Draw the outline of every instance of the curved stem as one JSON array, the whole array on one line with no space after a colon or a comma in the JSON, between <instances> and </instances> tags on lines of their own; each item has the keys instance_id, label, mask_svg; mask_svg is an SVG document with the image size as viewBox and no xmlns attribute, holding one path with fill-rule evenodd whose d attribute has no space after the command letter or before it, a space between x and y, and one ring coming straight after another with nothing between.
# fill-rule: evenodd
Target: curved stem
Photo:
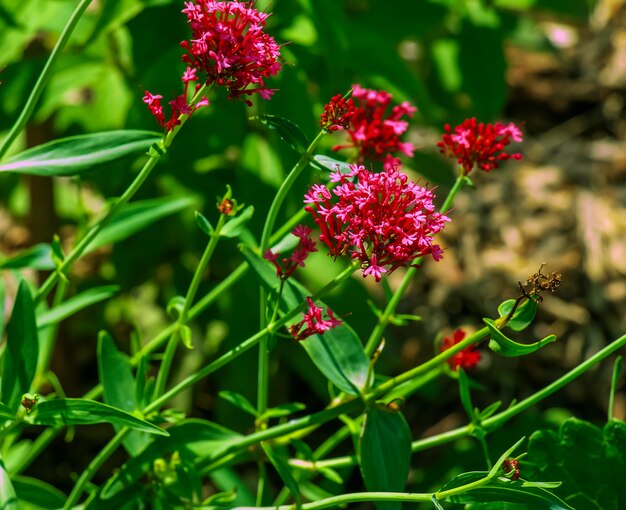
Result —
<instances>
[{"instance_id":1,"label":"curved stem","mask_svg":"<svg viewBox=\"0 0 626 510\"><path fill-rule=\"evenodd\" d=\"M20 115L0 147L0 160L2 159L10 147L26 125L34 110L37 102L47 83L51 75L53 67L67 44L74 30L82 16L93 0L82 0L75 9L63 30L40 75Z\"/></svg>"},{"instance_id":2,"label":"curved stem","mask_svg":"<svg viewBox=\"0 0 626 510\"><path fill-rule=\"evenodd\" d=\"M196 296L202 278L218 243L221 230L225 223L228 216L221 214L214 232L209 241L198 265L195 271L184 301L182 309L178 317L173 331L168 342L163 360L158 372L154 395L158 397L164 392L171 367L181 334L181 328L187 325L189 310Z\"/></svg>"}]
</instances>

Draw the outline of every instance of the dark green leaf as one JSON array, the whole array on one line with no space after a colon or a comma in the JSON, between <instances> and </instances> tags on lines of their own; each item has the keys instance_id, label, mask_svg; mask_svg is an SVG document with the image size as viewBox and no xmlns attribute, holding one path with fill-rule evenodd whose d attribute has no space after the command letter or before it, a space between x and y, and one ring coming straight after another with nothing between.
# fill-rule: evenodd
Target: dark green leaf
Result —
<instances>
[{"instance_id":1,"label":"dark green leaf","mask_svg":"<svg viewBox=\"0 0 626 510\"><path fill-rule=\"evenodd\" d=\"M208 235L210 237L214 234L214 230L210 222L203 214L198 211L195 211L195 216L197 224L201 231Z\"/></svg>"},{"instance_id":2,"label":"dark green leaf","mask_svg":"<svg viewBox=\"0 0 626 510\"><path fill-rule=\"evenodd\" d=\"M247 223L251 218L254 212L254 206L249 206L244 209L242 213L238 214L236 217L229 219L221 230L220 235L221 237L232 238L239 236Z\"/></svg>"},{"instance_id":3,"label":"dark green leaf","mask_svg":"<svg viewBox=\"0 0 626 510\"><path fill-rule=\"evenodd\" d=\"M10 321L7 327L7 338L4 356L3 372L1 385L2 391L2 401L12 410L17 410L23 394L29 391L36 371L39 349L34 305L29 288L26 282L22 280L20 282Z\"/></svg>"},{"instance_id":4,"label":"dark green leaf","mask_svg":"<svg viewBox=\"0 0 626 510\"><path fill-rule=\"evenodd\" d=\"M0 269L17 269L28 268L38 270L51 270L56 268L51 256L51 249L50 244L40 243L24 251L13 257L0 262Z\"/></svg>"},{"instance_id":5,"label":"dark green leaf","mask_svg":"<svg viewBox=\"0 0 626 510\"><path fill-rule=\"evenodd\" d=\"M162 139L162 135L155 132L130 130L120 130L84 135L79 135L61 139L31 148L15 156L0 166L0 172L6 171L32 175L49 176L73 176L94 169L97 165L113 161L131 154L147 151L152 144Z\"/></svg>"},{"instance_id":6,"label":"dark green leaf","mask_svg":"<svg viewBox=\"0 0 626 510\"><path fill-rule=\"evenodd\" d=\"M3 403L0 402L0 419L4 419L11 420L15 419L17 413L13 411L13 410Z\"/></svg>"},{"instance_id":7,"label":"dark green leaf","mask_svg":"<svg viewBox=\"0 0 626 510\"><path fill-rule=\"evenodd\" d=\"M371 408L367 411L359 441L359 463L365 484L369 491L378 492L404 492L409 471L411 452L411 433L404 416L400 413ZM375 505L380 510L398 510L402 507L400 502L380 502Z\"/></svg>"},{"instance_id":8,"label":"dark green leaf","mask_svg":"<svg viewBox=\"0 0 626 510\"><path fill-rule=\"evenodd\" d=\"M574 510L572 507L550 492L542 488L530 487L523 487L517 482L512 482L496 481L488 484L480 488L470 490L461 494L446 499L450 502L466 504L496 502L500 504L505 503L513 503L523 505L519 508L557 510Z\"/></svg>"},{"instance_id":9,"label":"dark green leaf","mask_svg":"<svg viewBox=\"0 0 626 510\"><path fill-rule=\"evenodd\" d=\"M250 402L246 397L236 392L228 391L222 391L217 395L220 397L234 405L236 407L253 416L258 416L258 413L256 409Z\"/></svg>"},{"instance_id":10,"label":"dark green leaf","mask_svg":"<svg viewBox=\"0 0 626 510\"><path fill-rule=\"evenodd\" d=\"M13 476L12 481L17 497L21 503L28 503L39 508L52 510L62 508L68 498L65 494L56 488L49 484L40 480L34 478L22 476Z\"/></svg>"},{"instance_id":11,"label":"dark green leaf","mask_svg":"<svg viewBox=\"0 0 626 510\"><path fill-rule=\"evenodd\" d=\"M282 140L283 140L298 153L302 153L307 150L309 143L306 137L300 128L295 123L288 119L273 115L263 115L256 117L252 117L252 120L257 120L264 124L274 131L275 129Z\"/></svg>"},{"instance_id":12,"label":"dark green leaf","mask_svg":"<svg viewBox=\"0 0 626 510\"><path fill-rule=\"evenodd\" d=\"M79 311L91 305L107 299L116 294L119 290L119 286L114 285L105 286L92 288L74 296L61 304L40 314L37 319L37 325L39 329L55 324L73 315Z\"/></svg>"},{"instance_id":13,"label":"dark green leaf","mask_svg":"<svg viewBox=\"0 0 626 510\"><path fill-rule=\"evenodd\" d=\"M528 299L519 306L507 324L507 327L518 332L523 330L531 324L535 317L537 309L537 303L530 299ZM510 299L499 304L498 311L500 317L506 317L512 309L516 300Z\"/></svg>"},{"instance_id":14,"label":"dark green leaf","mask_svg":"<svg viewBox=\"0 0 626 510\"><path fill-rule=\"evenodd\" d=\"M129 237L160 219L169 215L174 214L188 207L194 203L194 199L188 197L176 199L166 198L151 199L135 202L128 205L119 213L114 216L87 248L87 253L108 244L113 244L123 240Z\"/></svg>"},{"instance_id":15,"label":"dark green leaf","mask_svg":"<svg viewBox=\"0 0 626 510\"><path fill-rule=\"evenodd\" d=\"M15 491L9 476L5 468L4 463L0 459L0 509L5 510L19 510L19 506Z\"/></svg>"},{"instance_id":16,"label":"dark green leaf","mask_svg":"<svg viewBox=\"0 0 626 510\"><path fill-rule=\"evenodd\" d=\"M296 501L296 507L301 506L301 496L299 486L291 471L287 462L274 451L268 443L261 442L262 447L269 460L272 464L287 488L289 489Z\"/></svg>"},{"instance_id":17,"label":"dark green leaf","mask_svg":"<svg viewBox=\"0 0 626 510\"><path fill-rule=\"evenodd\" d=\"M459 387L460 399L463 406L467 415L471 422L475 422L475 415L474 408L472 404L470 391L468 378L464 371L462 367L459 367L457 373L458 373Z\"/></svg>"},{"instance_id":18,"label":"dark green leaf","mask_svg":"<svg viewBox=\"0 0 626 510\"><path fill-rule=\"evenodd\" d=\"M550 335L543 339L530 344L521 344L510 339L503 334L497 327L494 321L487 318L483 318L484 323L487 325L490 331L490 337L489 348L502 356L511 357L521 356L533 353L548 344L556 340L556 335Z\"/></svg>"},{"instance_id":19,"label":"dark green leaf","mask_svg":"<svg viewBox=\"0 0 626 510\"><path fill-rule=\"evenodd\" d=\"M167 436L169 435L167 431L120 409L96 401L74 398L66 398L39 402L36 407L36 412L31 419L33 424L52 426L79 425L86 425L100 423L110 423L153 434Z\"/></svg>"}]
</instances>

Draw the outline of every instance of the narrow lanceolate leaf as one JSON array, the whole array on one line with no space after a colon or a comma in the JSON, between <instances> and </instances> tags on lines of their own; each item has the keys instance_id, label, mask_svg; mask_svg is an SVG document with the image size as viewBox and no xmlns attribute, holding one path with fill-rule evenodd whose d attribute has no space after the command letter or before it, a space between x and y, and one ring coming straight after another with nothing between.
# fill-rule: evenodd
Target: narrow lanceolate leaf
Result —
<instances>
[{"instance_id":1,"label":"narrow lanceolate leaf","mask_svg":"<svg viewBox=\"0 0 626 510\"><path fill-rule=\"evenodd\" d=\"M162 139L162 135L154 132L134 130L119 130L92 134L75 136L61 139L31 148L15 156L0 166L0 171L43 176L74 176L93 169L98 165L116 160L131 154L146 152L151 145Z\"/></svg>"},{"instance_id":2,"label":"narrow lanceolate leaf","mask_svg":"<svg viewBox=\"0 0 626 510\"><path fill-rule=\"evenodd\" d=\"M240 235L248 221L250 220L254 212L254 206L248 206L237 216L231 219L225 224L220 233L222 237L232 238L236 237Z\"/></svg>"},{"instance_id":3,"label":"narrow lanceolate leaf","mask_svg":"<svg viewBox=\"0 0 626 510\"><path fill-rule=\"evenodd\" d=\"M367 411L359 441L359 463L364 481L368 490L374 492L403 492L409 472L411 451L411 434L407 422L401 413L393 412L372 408ZM400 510L401 502L380 502L375 505L380 510Z\"/></svg>"},{"instance_id":4,"label":"narrow lanceolate leaf","mask_svg":"<svg viewBox=\"0 0 626 510\"><path fill-rule=\"evenodd\" d=\"M167 436L169 435L167 431L135 416L112 406L95 401L75 398L67 398L43 401L37 404L36 411L31 419L33 424L53 426L78 425L85 425L101 423L110 423L153 434Z\"/></svg>"},{"instance_id":5,"label":"narrow lanceolate leaf","mask_svg":"<svg viewBox=\"0 0 626 510\"><path fill-rule=\"evenodd\" d=\"M160 219L169 215L174 214L184 209L194 203L193 199L188 197L176 199L168 197L162 198L139 201L129 204L119 213L114 216L88 247L86 251L89 252L108 244L113 244L121 241L131 236Z\"/></svg>"},{"instance_id":6,"label":"narrow lanceolate leaf","mask_svg":"<svg viewBox=\"0 0 626 510\"><path fill-rule=\"evenodd\" d=\"M4 464L0 459L0 509L5 510L18 510L18 502L16 494L8 473L5 468Z\"/></svg>"},{"instance_id":7,"label":"narrow lanceolate leaf","mask_svg":"<svg viewBox=\"0 0 626 510\"><path fill-rule=\"evenodd\" d=\"M62 508L67 498L65 494L51 485L38 479L16 475L12 477L13 486L16 494L21 503L28 503L36 508L50 510Z\"/></svg>"},{"instance_id":8,"label":"narrow lanceolate leaf","mask_svg":"<svg viewBox=\"0 0 626 510\"><path fill-rule=\"evenodd\" d=\"M79 311L93 304L107 299L111 297L119 291L119 286L112 285L95 287L76 295L59 305L40 314L37 319L37 325L40 329L59 322L73 315Z\"/></svg>"},{"instance_id":9,"label":"narrow lanceolate leaf","mask_svg":"<svg viewBox=\"0 0 626 510\"><path fill-rule=\"evenodd\" d=\"M7 339L5 352L1 387L2 391L2 402L12 410L18 410L22 394L28 392L36 371L39 347L34 305L28 285L22 280L19 286L10 321L7 328Z\"/></svg>"},{"instance_id":10,"label":"narrow lanceolate leaf","mask_svg":"<svg viewBox=\"0 0 626 510\"><path fill-rule=\"evenodd\" d=\"M257 120L264 124L272 130L276 130L277 134L297 152L301 153L306 151L308 144L307 138L302 131L299 126L290 120L279 116L271 115L262 115L258 117L252 117L252 120Z\"/></svg>"},{"instance_id":11,"label":"narrow lanceolate leaf","mask_svg":"<svg viewBox=\"0 0 626 510\"><path fill-rule=\"evenodd\" d=\"M285 459L276 453L269 444L262 442L261 445L268 459L274 467L285 485L293 495L296 502L296 508L301 505L301 496L298 483L291 472L290 468Z\"/></svg>"},{"instance_id":12,"label":"narrow lanceolate leaf","mask_svg":"<svg viewBox=\"0 0 626 510\"><path fill-rule=\"evenodd\" d=\"M17 269L28 268L38 270L51 270L56 268L51 256L51 248L49 244L41 243L23 251L15 256L0 262L0 269Z\"/></svg>"}]
</instances>

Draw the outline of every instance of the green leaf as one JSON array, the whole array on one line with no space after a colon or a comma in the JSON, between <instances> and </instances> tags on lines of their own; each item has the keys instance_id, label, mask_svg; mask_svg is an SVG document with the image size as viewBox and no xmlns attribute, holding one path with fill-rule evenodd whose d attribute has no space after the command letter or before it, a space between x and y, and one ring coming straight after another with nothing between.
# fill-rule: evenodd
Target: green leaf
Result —
<instances>
[{"instance_id":1,"label":"green leaf","mask_svg":"<svg viewBox=\"0 0 626 510\"><path fill-rule=\"evenodd\" d=\"M233 238L239 236L247 223L251 218L254 212L254 206L249 206L244 209L242 213L231 219L224 225L220 232L220 237Z\"/></svg>"},{"instance_id":2,"label":"green leaf","mask_svg":"<svg viewBox=\"0 0 626 510\"><path fill-rule=\"evenodd\" d=\"M236 392L230 391L219 391L218 396L229 402L236 407L249 414L256 417L259 415L256 409L250 402L246 397Z\"/></svg>"},{"instance_id":3,"label":"green leaf","mask_svg":"<svg viewBox=\"0 0 626 510\"><path fill-rule=\"evenodd\" d=\"M12 477L12 481L17 497L21 503L26 503L36 506L37 508L54 510L62 507L67 499L67 495L51 485L38 479L29 477L16 475Z\"/></svg>"},{"instance_id":4,"label":"green leaf","mask_svg":"<svg viewBox=\"0 0 626 510\"><path fill-rule=\"evenodd\" d=\"M80 135L56 140L27 150L15 156L0 166L0 172L4 171L30 175L49 176L74 176L93 169L98 165L116 160L131 154L147 151L150 146L162 139L162 135L154 132L133 130L118 130L85 135Z\"/></svg>"},{"instance_id":5,"label":"green leaf","mask_svg":"<svg viewBox=\"0 0 626 510\"><path fill-rule=\"evenodd\" d=\"M287 403L276 406L268 409L262 414L262 418L266 419L277 418L287 416L296 412L304 410L307 407L302 403L295 402L293 403Z\"/></svg>"},{"instance_id":6,"label":"green leaf","mask_svg":"<svg viewBox=\"0 0 626 510\"><path fill-rule=\"evenodd\" d=\"M524 459L523 472L534 478L548 477L562 481L562 485L554 490L554 493L564 499L577 510L618 509L626 508L626 492L623 488L626 477L626 423L613 420L609 422L602 428L578 419L571 418L563 422L557 433L551 430L540 430L532 434L529 440L528 454Z\"/></svg>"},{"instance_id":7,"label":"green leaf","mask_svg":"<svg viewBox=\"0 0 626 510\"><path fill-rule=\"evenodd\" d=\"M622 364L622 355L616 357L614 364L611 386L609 397L608 412L608 421L613 420L613 414L615 394L618 385L621 372Z\"/></svg>"},{"instance_id":8,"label":"green leaf","mask_svg":"<svg viewBox=\"0 0 626 510\"><path fill-rule=\"evenodd\" d=\"M37 319L37 327L40 329L58 323L85 308L91 305L107 299L116 294L119 290L119 286L115 285L109 285L89 289L71 298L59 305L40 314Z\"/></svg>"},{"instance_id":9,"label":"green leaf","mask_svg":"<svg viewBox=\"0 0 626 510\"><path fill-rule=\"evenodd\" d=\"M152 199L134 202L128 205L120 212L113 217L88 247L86 251L89 252L97 249L103 246L119 242L129 237L162 218L176 213L188 207L194 203L194 199L187 197L176 199L166 197L164 198Z\"/></svg>"},{"instance_id":10,"label":"green leaf","mask_svg":"<svg viewBox=\"0 0 626 510\"><path fill-rule=\"evenodd\" d=\"M291 471L287 462L274 451L268 443L262 442L260 443L268 459L274 467L282 480L293 496L296 501L296 508L300 507L301 503L301 496L299 486Z\"/></svg>"},{"instance_id":11,"label":"green leaf","mask_svg":"<svg viewBox=\"0 0 626 510\"><path fill-rule=\"evenodd\" d=\"M458 374L460 399L463 406L468 417L473 424L476 418L474 408L472 404L468 378L464 371L462 367L459 367L457 373Z\"/></svg>"},{"instance_id":12,"label":"green leaf","mask_svg":"<svg viewBox=\"0 0 626 510\"><path fill-rule=\"evenodd\" d=\"M14 420L16 417L16 412L3 403L0 402L0 418L3 419L10 420Z\"/></svg>"},{"instance_id":13,"label":"green leaf","mask_svg":"<svg viewBox=\"0 0 626 510\"><path fill-rule=\"evenodd\" d=\"M400 413L371 408L366 413L359 442L359 463L362 475L367 489L374 492L403 492L405 487L409 471L411 452L411 433L404 416ZM380 510L400 510L401 502L380 502L375 505Z\"/></svg>"},{"instance_id":14,"label":"green leaf","mask_svg":"<svg viewBox=\"0 0 626 510\"><path fill-rule=\"evenodd\" d=\"M182 459L192 461L200 457L213 459L221 456L231 442L239 440L242 436L235 432L208 421L193 419L189 419L182 423L169 428L169 437L158 437L139 455L132 458L117 471L109 480L104 487L100 497L104 499L109 499L124 489L133 487L146 474L151 472L154 460L161 457L166 453L175 451L179 453ZM141 490L138 485L137 490Z\"/></svg>"},{"instance_id":15,"label":"green leaf","mask_svg":"<svg viewBox=\"0 0 626 510\"><path fill-rule=\"evenodd\" d=\"M109 423L122 426L126 426L132 429L158 435L169 436L168 432L161 428L122 410L106 404L91 400L75 398L65 398L38 402L31 420L33 424L52 426L56 427L70 425L86 425L100 423Z\"/></svg>"},{"instance_id":16,"label":"green leaf","mask_svg":"<svg viewBox=\"0 0 626 510\"><path fill-rule=\"evenodd\" d=\"M2 393L2 401L12 410L17 410L23 394L28 392L36 372L39 350L37 328L35 318L35 310L29 287L25 281L21 279L10 320L7 329L7 336L1 385Z\"/></svg>"},{"instance_id":17,"label":"green leaf","mask_svg":"<svg viewBox=\"0 0 626 510\"><path fill-rule=\"evenodd\" d=\"M528 299L519 306L507 324L507 327L518 332L523 330L531 324L535 317L537 309L537 303L531 299ZM507 317L514 305L516 300L510 299L499 304L498 311L500 317Z\"/></svg>"},{"instance_id":18,"label":"green leaf","mask_svg":"<svg viewBox=\"0 0 626 510\"><path fill-rule=\"evenodd\" d=\"M443 506L441 505L434 494L433 495L431 499L431 500L436 510L444 510Z\"/></svg>"},{"instance_id":19,"label":"green leaf","mask_svg":"<svg viewBox=\"0 0 626 510\"><path fill-rule=\"evenodd\" d=\"M556 335L550 335L541 340L531 344L521 344L510 339L503 334L497 327L494 321L484 317L482 321L486 324L490 331L490 337L489 348L500 355L507 357L515 357L530 354L538 350L548 344L556 340Z\"/></svg>"},{"instance_id":20,"label":"green leaf","mask_svg":"<svg viewBox=\"0 0 626 510\"><path fill-rule=\"evenodd\" d=\"M289 144L289 146L299 153L303 153L307 150L309 143L307 138L297 124L288 119L273 115L262 115L257 117L252 117L251 120L257 120L273 130L275 130L282 140Z\"/></svg>"},{"instance_id":21,"label":"green leaf","mask_svg":"<svg viewBox=\"0 0 626 510\"><path fill-rule=\"evenodd\" d=\"M197 224L201 231L210 237L214 234L214 229L211 224L209 220L201 213L199 211L195 211L195 216Z\"/></svg>"},{"instance_id":22,"label":"green leaf","mask_svg":"<svg viewBox=\"0 0 626 510\"><path fill-rule=\"evenodd\" d=\"M15 256L0 262L0 269L17 269L28 268L38 270L51 270L56 267L51 256L51 248L49 244L41 243L23 251Z\"/></svg>"},{"instance_id":23,"label":"green leaf","mask_svg":"<svg viewBox=\"0 0 626 510\"><path fill-rule=\"evenodd\" d=\"M0 459L0 509L5 510L18 510L19 506L17 496L8 474L3 463Z\"/></svg>"},{"instance_id":24,"label":"green leaf","mask_svg":"<svg viewBox=\"0 0 626 510\"><path fill-rule=\"evenodd\" d=\"M473 489L458 495L447 498L448 502L465 504L497 502L498 504L509 503L519 504L521 509L573 510L574 508L550 492L542 488L530 487L522 487L519 482L508 482L499 481L492 482L478 489ZM474 506L471 508L481 508L481 506ZM576 510L582 510L577 507Z\"/></svg>"},{"instance_id":25,"label":"green leaf","mask_svg":"<svg viewBox=\"0 0 626 510\"><path fill-rule=\"evenodd\" d=\"M300 343L314 363L327 379L341 390L352 395L358 395L365 385L369 368L369 361L363 350L363 345L356 332L345 322L339 326L326 332L322 335L311 336ZM275 268L268 262L261 258L248 247L240 244L240 249L253 270L269 293L276 297L278 284ZM291 279L286 282L282 293L281 312L285 313L305 303L306 297L313 294L299 283ZM318 300L318 306L327 307L324 303Z\"/></svg>"},{"instance_id":26,"label":"green leaf","mask_svg":"<svg viewBox=\"0 0 626 510\"><path fill-rule=\"evenodd\" d=\"M313 162L315 166L321 169L326 170L333 172L337 172L338 171L343 174L349 173L351 171L349 163L342 161L323 155L315 155L313 158Z\"/></svg>"}]
</instances>

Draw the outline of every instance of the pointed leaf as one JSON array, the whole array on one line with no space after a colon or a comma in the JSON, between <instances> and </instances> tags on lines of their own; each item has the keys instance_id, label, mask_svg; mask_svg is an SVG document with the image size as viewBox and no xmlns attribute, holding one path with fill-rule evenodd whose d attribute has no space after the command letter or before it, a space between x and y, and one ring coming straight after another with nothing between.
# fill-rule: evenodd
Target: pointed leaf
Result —
<instances>
[{"instance_id":1,"label":"pointed leaf","mask_svg":"<svg viewBox=\"0 0 626 510\"><path fill-rule=\"evenodd\" d=\"M0 262L0 269L17 269L28 268L38 270L51 270L56 268L51 256L51 248L49 244L41 243L23 251L15 256Z\"/></svg>"},{"instance_id":2,"label":"pointed leaf","mask_svg":"<svg viewBox=\"0 0 626 510\"><path fill-rule=\"evenodd\" d=\"M507 324L507 327L518 332L523 330L531 324L535 317L538 306L536 302L530 299L528 299L519 306ZM515 303L515 299L510 299L499 304L498 311L500 317L507 317Z\"/></svg>"},{"instance_id":3,"label":"pointed leaf","mask_svg":"<svg viewBox=\"0 0 626 510\"><path fill-rule=\"evenodd\" d=\"M489 348L500 355L507 357L515 357L530 354L538 350L544 346L556 340L556 335L550 335L543 339L531 344L521 344L510 339L503 334L497 327L494 321L487 318L483 318L483 322L487 325L490 331L490 337Z\"/></svg>"},{"instance_id":4,"label":"pointed leaf","mask_svg":"<svg viewBox=\"0 0 626 510\"><path fill-rule=\"evenodd\" d=\"M23 394L29 391L36 371L39 349L34 305L29 288L26 282L22 280L20 282L10 321L7 327L7 338L4 356L4 366L1 384L2 392L2 401L12 410L17 410Z\"/></svg>"},{"instance_id":5,"label":"pointed leaf","mask_svg":"<svg viewBox=\"0 0 626 510\"><path fill-rule=\"evenodd\" d=\"M21 503L27 503L34 506L39 509L47 509L52 510L62 508L68 498L65 494L51 485L35 478L17 475L12 477L12 481L17 497Z\"/></svg>"},{"instance_id":6,"label":"pointed leaf","mask_svg":"<svg viewBox=\"0 0 626 510\"><path fill-rule=\"evenodd\" d=\"M18 500L13 486L8 473L5 468L4 463L0 459L0 509L5 510L18 510L19 508Z\"/></svg>"},{"instance_id":7,"label":"pointed leaf","mask_svg":"<svg viewBox=\"0 0 626 510\"><path fill-rule=\"evenodd\" d=\"M154 132L133 130L120 130L84 135L79 135L61 139L31 148L15 156L0 166L0 172L4 171L24 174L44 176L74 176L93 169L98 165L116 160L131 154L146 152L151 145L161 140L163 135Z\"/></svg>"},{"instance_id":8,"label":"pointed leaf","mask_svg":"<svg viewBox=\"0 0 626 510\"><path fill-rule=\"evenodd\" d=\"M80 425L86 425L100 423L110 423L153 434L167 436L169 435L167 431L120 409L95 401L76 398L66 398L39 402L36 407L36 411L31 419L33 424L53 426Z\"/></svg>"},{"instance_id":9,"label":"pointed leaf","mask_svg":"<svg viewBox=\"0 0 626 510\"><path fill-rule=\"evenodd\" d=\"M247 223L251 218L254 212L254 206L247 206L243 211L235 217L230 219L223 227L220 232L220 237L233 238L239 236L245 227Z\"/></svg>"},{"instance_id":10,"label":"pointed leaf","mask_svg":"<svg viewBox=\"0 0 626 510\"><path fill-rule=\"evenodd\" d=\"M515 482L490 482L489 484L477 489L473 489L458 495L447 498L448 502L466 504L496 502L501 505L504 503L512 503L521 505L521 508L528 509L563 510L574 510L574 508L547 490L535 487L523 487Z\"/></svg>"},{"instance_id":11,"label":"pointed leaf","mask_svg":"<svg viewBox=\"0 0 626 510\"><path fill-rule=\"evenodd\" d=\"M50 325L55 324L73 315L79 311L91 305L107 299L116 294L119 290L119 286L115 285L109 285L89 289L71 298L59 305L40 314L37 319L37 327L41 329Z\"/></svg>"},{"instance_id":12,"label":"pointed leaf","mask_svg":"<svg viewBox=\"0 0 626 510\"><path fill-rule=\"evenodd\" d=\"M187 197L177 199L167 198L162 198L139 201L129 204L119 213L114 216L88 247L86 251L90 252L108 244L114 244L127 238L162 218L176 213L188 207L194 203L194 199Z\"/></svg>"},{"instance_id":13,"label":"pointed leaf","mask_svg":"<svg viewBox=\"0 0 626 510\"><path fill-rule=\"evenodd\" d=\"M290 120L285 118L273 115L262 115L257 117L252 117L251 120L257 120L264 124L273 130L276 130L278 135L293 148L296 152L301 153L305 152L309 144L307 138L299 127L299 126Z\"/></svg>"},{"instance_id":14,"label":"pointed leaf","mask_svg":"<svg viewBox=\"0 0 626 510\"><path fill-rule=\"evenodd\" d=\"M296 501L296 508L301 505L301 496L299 486L291 471L287 462L274 451L268 443L262 442L260 443L268 459L274 467L287 488L289 489Z\"/></svg>"},{"instance_id":15,"label":"pointed leaf","mask_svg":"<svg viewBox=\"0 0 626 510\"><path fill-rule=\"evenodd\" d=\"M211 224L209 220L201 213L199 211L195 211L195 216L197 224L201 231L210 237L214 234L214 229Z\"/></svg>"},{"instance_id":16,"label":"pointed leaf","mask_svg":"<svg viewBox=\"0 0 626 510\"><path fill-rule=\"evenodd\" d=\"M411 452L411 433L406 421L401 413L385 411L374 408L367 410L359 442L359 463L364 481L368 490L374 492L404 492L409 471ZM380 510L401 510L401 502L380 502L375 505Z\"/></svg>"},{"instance_id":17,"label":"pointed leaf","mask_svg":"<svg viewBox=\"0 0 626 510\"><path fill-rule=\"evenodd\" d=\"M246 397L236 392L230 391L220 391L218 396L229 402L236 407L249 414L256 417L259 415L256 409L250 402Z\"/></svg>"},{"instance_id":18,"label":"pointed leaf","mask_svg":"<svg viewBox=\"0 0 626 510\"><path fill-rule=\"evenodd\" d=\"M323 155L315 155L313 158L314 163L318 168L332 172L340 172L341 174L345 174L351 172L350 165L349 163L342 161Z\"/></svg>"},{"instance_id":19,"label":"pointed leaf","mask_svg":"<svg viewBox=\"0 0 626 510\"><path fill-rule=\"evenodd\" d=\"M301 403L296 402L294 403L287 403L267 409L263 414L262 417L267 419L287 416L294 413L305 409L307 407Z\"/></svg>"}]
</instances>

